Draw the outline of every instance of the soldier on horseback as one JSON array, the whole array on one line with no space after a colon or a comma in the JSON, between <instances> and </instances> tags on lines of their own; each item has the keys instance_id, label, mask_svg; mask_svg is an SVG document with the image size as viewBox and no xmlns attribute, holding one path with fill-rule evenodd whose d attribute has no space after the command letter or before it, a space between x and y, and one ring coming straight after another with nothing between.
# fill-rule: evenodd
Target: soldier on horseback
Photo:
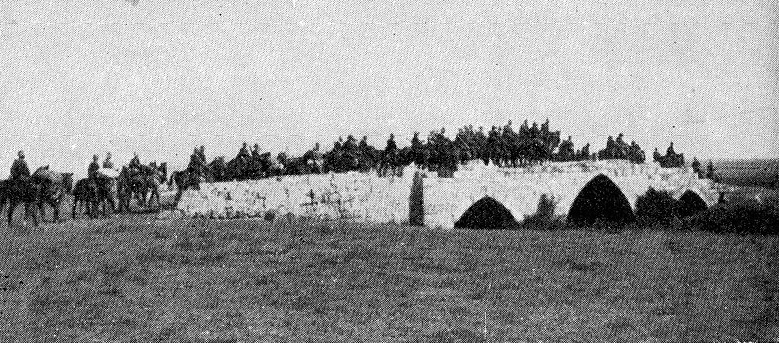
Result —
<instances>
[{"instance_id":1,"label":"soldier on horseback","mask_svg":"<svg viewBox=\"0 0 779 343\"><path fill-rule=\"evenodd\" d=\"M479 126L479 128L475 135L474 141L475 141L472 154L475 156L479 156L486 166L489 162L489 153L487 150L487 143L488 139L486 133L485 135L483 126Z\"/></svg>"},{"instance_id":2,"label":"soldier on horseback","mask_svg":"<svg viewBox=\"0 0 779 343\"><path fill-rule=\"evenodd\" d=\"M587 143L581 148L579 159L584 160L589 160L590 158L590 151L589 153L590 147L590 145L591 144Z\"/></svg>"},{"instance_id":3,"label":"soldier on horseback","mask_svg":"<svg viewBox=\"0 0 779 343\"><path fill-rule=\"evenodd\" d=\"M710 159L707 166L706 177L706 178L714 181L718 181L715 173L715 169L712 161Z\"/></svg>"},{"instance_id":4,"label":"soldier on horseback","mask_svg":"<svg viewBox=\"0 0 779 343\"><path fill-rule=\"evenodd\" d=\"M487 138L487 142L486 147L487 149L486 154L493 164L494 165L500 166L501 147L500 140L500 134L497 130L497 126L492 126Z\"/></svg>"},{"instance_id":5,"label":"soldier on horseback","mask_svg":"<svg viewBox=\"0 0 779 343\"><path fill-rule=\"evenodd\" d=\"M205 162L201 159L201 154L197 147L195 147L193 153L190 157L190 161L188 165L188 169L189 173L197 178L201 178Z\"/></svg>"},{"instance_id":6,"label":"soldier on horseback","mask_svg":"<svg viewBox=\"0 0 779 343\"><path fill-rule=\"evenodd\" d=\"M87 177L91 180L95 181L98 177L97 172L100 168L100 166L98 162L99 158L98 155L93 155L93 159L91 163L89 164L87 173Z\"/></svg>"},{"instance_id":7,"label":"soldier on horseback","mask_svg":"<svg viewBox=\"0 0 779 343\"><path fill-rule=\"evenodd\" d=\"M24 151L20 150L17 155L19 156L13 163L10 170L10 179L15 180L27 180L30 176L30 171L26 161Z\"/></svg>"},{"instance_id":8,"label":"soldier on horseback","mask_svg":"<svg viewBox=\"0 0 779 343\"><path fill-rule=\"evenodd\" d=\"M256 160L259 159L261 154L259 144L257 143L255 143L251 152L251 157Z\"/></svg>"},{"instance_id":9,"label":"soldier on horseback","mask_svg":"<svg viewBox=\"0 0 779 343\"><path fill-rule=\"evenodd\" d=\"M110 152L106 152L106 157L102 164L102 167L105 168L110 169L114 169L114 165L112 161L111 160L111 154Z\"/></svg>"},{"instance_id":10,"label":"soldier on horseback","mask_svg":"<svg viewBox=\"0 0 779 343\"><path fill-rule=\"evenodd\" d=\"M129 173L132 175L139 173L141 170L141 163L138 155L136 151L133 157L130 162L128 168Z\"/></svg>"},{"instance_id":11,"label":"soldier on horseback","mask_svg":"<svg viewBox=\"0 0 779 343\"><path fill-rule=\"evenodd\" d=\"M198 150L198 155L200 159L204 165L208 162L205 161L207 161L205 153L205 149L203 145L201 145L199 151Z\"/></svg>"},{"instance_id":12,"label":"soldier on horseback","mask_svg":"<svg viewBox=\"0 0 779 343\"><path fill-rule=\"evenodd\" d=\"M394 153L397 151L397 147L396 143L394 139L394 135L395 134L391 133L386 145L385 150L385 152L390 153Z\"/></svg>"},{"instance_id":13,"label":"soldier on horseback","mask_svg":"<svg viewBox=\"0 0 779 343\"><path fill-rule=\"evenodd\" d=\"M112 210L115 210L115 205L111 191L113 181L109 176L102 175L98 172L100 168L99 159L99 155L93 155L92 161L89 165L87 171L87 178L90 185L94 203L98 207L93 210L98 210L103 201L107 201L111 206ZM110 155L107 155L106 161L110 162ZM105 209L103 211L105 214Z\"/></svg>"},{"instance_id":14,"label":"soldier on horseback","mask_svg":"<svg viewBox=\"0 0 779 343\"><path fill-rule=\"evenodd\" d=\"M31 178L31 174L25 158L24 152L20 150L18 153L18 157L13 163L10 169L10 179L6 181L0 181L0 209L5 206L5 202L9 202L7 220L8 226L10 227L14 210L19 203L25 204L25 224L28 217L32 216L36 227L38 224L37 213L33 207L37 203L40 209L41 189L41 184L35 184L34 180Z\"/></svg>"},{"instance_id":15,"label":"soldier on horseback","mask_svg":"<svg viewBox=\"0 0 779 343\"><path fill-rule=\"evenodd\" d=\"M248 144L245 142L243 142L243 144L239 151L237 155L237 158L242 159L247 159L250 157L250 153L248 148Z\"/></svg>"},{"instance_id":16,"label":"soldier on horseback","mask_svg":"<svg viewBox=\"0 0 779 343\"><path fill-rule=\"evenodd\" d=\"M516 159L512 159L512 154L515 150L516 145L515 143L516 139L515 133L512 127L512 122L510 119L507 124L503 128L502 134L500 140L502 145L503 165L508 166L510 162L516 168Z\"/></svg>"},{"instance_id":17,"label":"soldier on horseback","mask_svg":"<svg viewBox=\"0 0 779 343\"><path fill-rule=\"evenodd\" d=\"M703 178L703 173L701 169L701 165L699 161L698 162L697 157L694 157L692 163L691 162L691 167L693 171L699 178Z\"/></svg>"},{"instance_id":18,"label":"soldier on horseback","mask_svg":"<svg viewBox=\"0 0 779 343\"><path fill-rule=\"evenodd\" d=\"M378 169L379 176L383 176L386 175L388 169L392 168L392 175L397 175L397 170L398 165L397 160L397 145L394 138L394 134L390 133L389 139L386 141L386 145L383 151L381 158L379 162Z\"/></svg>"}]
</instances>

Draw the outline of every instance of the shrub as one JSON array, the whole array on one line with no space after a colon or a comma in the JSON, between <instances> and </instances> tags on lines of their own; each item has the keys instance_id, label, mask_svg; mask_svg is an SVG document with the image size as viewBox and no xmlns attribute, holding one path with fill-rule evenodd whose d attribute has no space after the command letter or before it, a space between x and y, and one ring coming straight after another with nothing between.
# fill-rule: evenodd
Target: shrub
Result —
<instances>
[{"instance_id":1,"label":"shrub","mask_svg":"<svg viewBox=\"0 0 779 343\"><path fill-rule=\"evenodd\" d=\"M654 223L669 224L677 215L677 202L667 191L658 191L652 188L650 188L646 193L638 198L636 204L636 215L639 220L646 223Z\"/></svg>"},{"instance_id":2,"label":"shrub","mask_svg":"<svg viewBox=\"0 0 779 343\"><path fill-rule=\"evenodd\" d=\"M557 204L553 197L546 194L542 194L538 204L536 213L524 217L522 224L522 228L535 229L551 230L563 228L563 222L561 217L555 215L555 211Z\"/></svg>"},{"instance_id":3,"label":"shrub","mask_svg":"<svg viewBox=\"0 0 779 343\"><path fill-rule=\"evenodd\" d=\"M774 235L779 234L779 208L748 199L744 199L733 202L717 204L706 210L685 219L684 226L689 229L707 231L719 233L759 234L768 235Z\"/></svg>"},{"instance_id":4,"label":"shrub","mask_svg":"<svg viewBox=\"0 0 779 343\"><path fill-rule=\"evenodd\" d=\"M270 211L266 211L263 216L264 220L271 222L275 219L276 215L276 212L272 210Z\"/></svg>"}]
</instances>

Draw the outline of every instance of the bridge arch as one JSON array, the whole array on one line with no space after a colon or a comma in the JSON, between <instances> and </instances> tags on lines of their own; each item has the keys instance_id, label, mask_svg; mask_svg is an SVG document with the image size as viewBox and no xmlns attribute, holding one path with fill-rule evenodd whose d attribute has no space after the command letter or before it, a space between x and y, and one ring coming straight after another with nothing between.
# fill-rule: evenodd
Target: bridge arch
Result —
<instances>
[{"instance_id":1,"label":"bridge arch","mask_svg":"<svg viewBox=\"0 0 779 343\"><path fill-rule=\"evenodd\" d=\"M454 224L454 228L483 229L502 229L509 228L516 224L516 220L509 209L505 207L502 203L489 196L484 196L466 209L460 217Z\"/></svg>"},{"instance_id":2,"label":"bridge arch","mask_svg":"<svg viewBox=\"0 0 779 343\"><path fill-rule=\"evenodd\" d=\"M707 209L708 207L706 203L700 195L696 192L690 189L688 189L682 194L678 200L677 207L677 212L680 217L686 217Z\"/></svg>"},{"instance_id":3,"label":"bridge arch","mask_svg":"<svg viewBox=\"0 0 779 343\"><path fill-rule=\"evenodd\" d=\"M628 199L622 191L610 178L603 174L598 174L586 184L577 194L569 210L567 219L569 223L580 225L588 225L600 221L619 223L623 223L632 222L635 218L631 205Z\"/></svg>"}]
</instances>

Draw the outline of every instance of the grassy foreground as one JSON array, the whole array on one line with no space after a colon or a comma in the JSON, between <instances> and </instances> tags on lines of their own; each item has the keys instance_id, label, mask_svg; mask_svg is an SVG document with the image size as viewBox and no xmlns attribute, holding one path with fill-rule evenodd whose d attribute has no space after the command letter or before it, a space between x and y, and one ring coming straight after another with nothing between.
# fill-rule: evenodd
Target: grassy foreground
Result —
<instances>
[{"instance_id":1,"label":"grassy foreground","mask_svg":"<svg viewBox=\"0 0 779 343\"><path fill-rule=\"evenodd\" d=\"M779 339L779 237L646 230L611 233L580 231L443 231L405 227L354 224L266 223L259 221L155 220L151 215L51 224L38 229L6 228L0 240L0 342L112 342L399 341L722 341Z\"/></svg>"}]
</instances>

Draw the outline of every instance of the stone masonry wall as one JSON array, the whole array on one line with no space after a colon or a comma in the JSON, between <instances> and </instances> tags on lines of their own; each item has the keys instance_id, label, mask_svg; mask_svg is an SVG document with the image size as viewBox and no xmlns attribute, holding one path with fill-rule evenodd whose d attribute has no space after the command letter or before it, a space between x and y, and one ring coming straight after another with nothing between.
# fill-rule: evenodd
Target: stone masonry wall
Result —
<instances>
[{"instance_id":1,"label":"stone masonry wall","mask_svg":"<svg viewBox=\"0 0 779 343\"><path fill-rule=\"evenodd\" d=\"M711 184L709 180L699 180L697 175L686 169L664 169L655 164L634 165L624 161L601 161L599 162L579 162L547 164L530 168L497 168L475 163L465 167L456 173L454 178L445 179L425 178L423 188L424 224L431 227L452 228L454 224L470 206L485 196L489 196L504 205L518 221L537 212L540 199L544 194L556 203L556 215L566 216L575 199L588 182L600 174L607 176L620 189L634 210L638 197L644 194L650 187L669 192L678 199L686 190L691 190L697 194L709 205L716 203L716 194L711 191Z\"/></svg>"},{"instance_id":2,"label":"stone masonry wall","mask_svg":"<svg viewBox=\"0 0 779 343\"><path fill-rule=\"evenodd\" d=\"M278 215L291 214L295 216L325 220L342 219L384 223L388 222L399 223L409 222L409 202L413 180L412 176L401 178L380 178L372 174L346 173L296 176L237 182L202 184L200 190L188 190L184 192L178 206L187 216L201 216L215 218L258 217L271 213Z\"/></svg>"},{"instance_id":3,"label":"stone masonry wall","mask_svg":"<svg viewBox=\"0 0 779 343\"><path fill-rule=\"evenodd\" d=\"M404 177L380 178L373 174L352 173L296 176L251 181L203 184L201 190L187 190L177 206L186 216L200 216L216 218L255 217L269 213L327 220L340 219L379 223L408 223L433 227L451 228L464 212L479 199L489 196L503 204L518 221L526 216L534 214L543 195L550 197L557 205L555 209L558 215L566 215L576 197L585 185L599 174L607 176L622 192L634 209L637 198L651 188L668 191L678 199L687 190L695 192L709 205L716 203L717 193L712 191L710 180L700 180L688 169L665 169L653 164L634 165L621 160L593 162L552 163L528 168L497 168L484 165L480 162L464 166L451 178L437 178L434 173L426 173L411 167L404 172Z\"/></svg>"}]
</instances>

